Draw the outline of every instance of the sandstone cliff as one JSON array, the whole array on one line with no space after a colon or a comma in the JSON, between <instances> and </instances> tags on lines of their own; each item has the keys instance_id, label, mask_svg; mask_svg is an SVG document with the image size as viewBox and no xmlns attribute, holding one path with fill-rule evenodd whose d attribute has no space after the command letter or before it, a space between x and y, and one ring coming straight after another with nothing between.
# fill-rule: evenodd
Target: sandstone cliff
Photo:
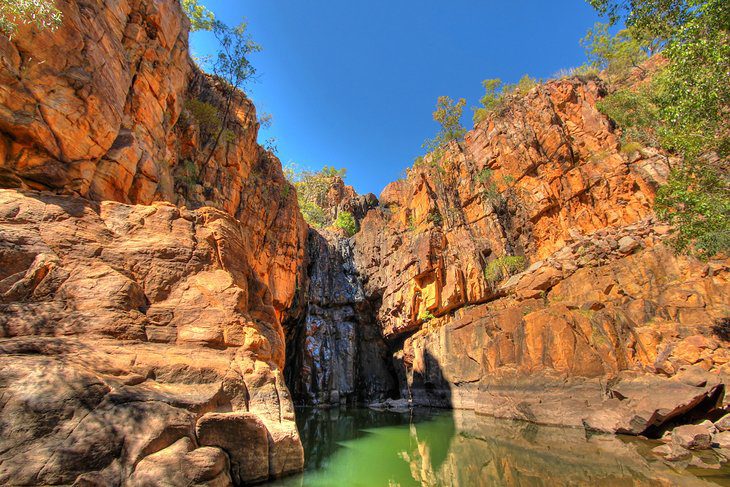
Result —
<instances>
[{"instance_id":1,"label":"sandstone cliff","mask_svg":"<svg viewBox=\"0 0 730 487\"><path fill-rule=\"evenodd\" d=\"M618 131L595 105L606 92L599 78L571 78L548 82L512 99L467 134L466 139L427 156L408 172L407 177L384 188L378 205L359 220L360 230L352 240L354 264L370 310L390 348L401 396L417 404L474 409L481 413L546 423L589 427L614 432L656 434L657 428L698 408L706 412L722 403L728 361L727 334L722 333L730 309L727 259L704 263L674 254L666 244L672 230L655 219L652 210L655 193L676 161L654 149L622 150ZM326 349L328 344L313 337L310 342ZM336 356L336 346L318 354ZM331 316L328 327L336 327L338 320ZM655 394L648 398L645 389L652 388Z\"/></svg>"},{"instance_id":2,"label":"sandstone cliff","mask_svg":"<svg viewBox=\"0 0 730 487\"><path fill-rule=\"evenodd\" d=\"M217 82L201 73L189 59L187 41L189 25L176 0L59 2L64 22L55 32L22 28L11 42L0 35L0 187L0 252L0 387L3 396L0 429L0 484L151 485L165 477L173 485L239 485L300 470L304 459L294 420L292 402L284 384L285 338L281 321L298 312L292 305L303 280L307 228L299 212L294 192L282 174L280 162L256 143L258 125L254 107L241 93L235 98L225 140L213 152L211 129L198 119L189 102L194 99L220 109L224 98Z\"/></svg>"}]
</instances>

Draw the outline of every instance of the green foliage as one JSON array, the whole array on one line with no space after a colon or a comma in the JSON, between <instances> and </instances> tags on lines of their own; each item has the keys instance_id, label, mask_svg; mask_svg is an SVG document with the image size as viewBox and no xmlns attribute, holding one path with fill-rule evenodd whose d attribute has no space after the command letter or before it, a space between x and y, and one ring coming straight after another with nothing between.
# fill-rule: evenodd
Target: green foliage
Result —
<instances>
[{"instance_id":1,"label":"green foliage","mask_svg":"<svg viewBox=\"0 0 730 487\"><path fill-rule=\"evenodd\" d=\"M248 58L252 53L260 52L262 48L250 36L247 31L247 23L243 22L235 27L231 27L217 20L212 23L211 30L218 43L219 49L213 59L211 67L214 75L226 82L230 91L234 91L239 89L256 74L256 69L250 62Z\"/></svg>"},{"instance_id":2,"label":"green foliage","mask_svg":"<svg viewBox=\"0 0 730 487\"><path fill-rule=\"evenodd\" d=\"M526 260L524 256L515 256L505 255L489 262L484 271L485 277L490 286L493 286L500 282L504 279L521 271L525 268Z\"/></svg>"},{"instance_id":3,"label":"green foliage","mask_svg":"<svg viewBox=\"0 0 730 487\"><path fill-rule=\"evenodd\" d=\"M305 219L310 226L317 228L322 228L332 223L332 221L323 208L327 203L327 194L335 177L344 179L346 175L346 169L339 169L329 166L325 166L318 171L299 170L294 165L290 165L284 169L285 177L292 183L297 193L297 198L300 209Z\"/></svg>"},{"instance_id":4,"label":"green foliage","mask_svg":"<svg viewBox=\"0 0 730 487\"><path fill-rule=\"evenodd\" d=\"M633 141L622 144L620 151L620 152L624 154L631 154L635 152L639 151L644 147L641 143L634 141Z\"/></svg>"},{"instance_id":5,"label":"green foliage","mask_svg":"<svg viewBox=\"0 0 730 487\"><path fill-rule=\"evenodd\" d=\"M655 146L659 144L657 136L659 110L656 103L656 99L650 87L641 87L636 89L627 89L619 90L597 102L597 108L607 116L615 121L622 130L622 139L624 144L637 143L650 146Z\"/></svg>"},{"instance_id":6,"label":"green foliage","mask_svg":"<svg viewBox=\"0 0 730 487\"><path fill-rule=\"evenodd\" d=\"M418 316L418 320L424 322L428 322L436 318L430 310L425 310L420 312Z\"/></svg>"},{"instance_id":7,"label":"green foliage","mask_svg":"<svg viewBox=\"0 0 730 487\"><path fill-rule=\"evenodd\" d=\"M674 225L677 230L673 243L678 251L693 254L704 259L720 253L727 253L730 249L730 189L727 167L723 169L703 162L695 162L673 171L666 185L658 190L655 206L658 215Z\"/></svg>"},{"instance_id":8,"label":"green foliage","mask_svg":"<svg viewBox=\"0 0 730 487\"><path fill-rule=\"evenodd\" d=\"M195 120L203 133L212 134L221 128L221 120L218 108L207 102L195 98L185 101L185 107Z\"/></svg>"},{"instance_id":9,"label":"green foliage","mask_svg":"<svg viewBox=\"0 0 730 487\"><path fill-rule=\"evenodd\" d=\"M502 82L498 77L493 79L487 79L482 82L482 84L485 89L485 93L480 100L481 107L475 109L473 119L475 125L482 121L499 106L503 96L502 91Z\"/></svg>"},{"instance_id":10,"label":"green foliage","mask_svg":"<svg viewBox=\"0 0 730 487\"><path fill-rule=\"evenodd\" d=\"M53 0L0 0L0 33L10 38L15 33L19 25L29 24L33 24L39 29L45 29L54 30L60 26L62 22L62 15L59 9L57 9Z\"/></svg>"},{"instance_id":11,"label":"green foliage","mask_svg":"<svg viewBox=\"0 0 730 487\"><path fill-rule=\"evenodd\" d=\"M208 31L212 30L215 19L214 14L196 0L181 0L181 4L190 21L191 26L190 28L191 32L200 31Z\"/></svg>"},{"instance_id":12,"label":"green foliage","mask_svg":"<svg viewBox=\"0 0 730 487\"><path fill-rule=\"evenodd\" d=\"M443 219L441 214L438 209L434 208L429 212L427 216L427 220L437 226L441 226L443 222Z\"/></svg>"},{"instance_id":13,"label":"green foliage","mask_svg":"<svg viewBox=\"0 0 730 487\"><path fill-rule=\"evenodd\" d=\"M415 220L412 214L411 213L408 217L407 221L408 223L408 230L411 232L415 232L416 230Z\"/></svg>"},{"instance_id":14,"label":"green foliage","mask_svg":"<svg viewBox=\"0 0 730 487\"><path fill-rule=\"evenodd\" d=\"M467 130L461 125L460 121L466 101L463 97L456 102L447 96L442 96L438 98L436 108L433 114L433 119L440 124L441 128L435 137L426 141L422 146L428 150L432 151L440 148L452 141L462 141Z\"/></svg>"},{"instance_id":15,"label":"green foliage","mask_svg":"<svg viewBox=\"0 0 730 487\"><path fill-rule=\"evenodd\" d=\"M696 3L700 4L668 41L664 54L669 61L667 68L654 80L659 100L660 117L663 122L660 133L664 146L691 157L710 150L717 150L727 155L730 142L728 130L730 126L730 84L727 77L730 72L730 3L725 0L711 0Z\"/></svg>"},{"instance_id":16,"label":"green foliage","mask_svg":"<svg viewBox=\"0 0 730 487\"><path fill-rule=\"evenodd\" d=\"M656 145L684 156L684 163L673 170L666 185L659 189L655 205L658 215L677 227L674 243L677 250L704 258L728 251L730 238L728 234L730 187L728 176L727 157L730 151L730 84L726 81L730 70L730 3L725 0L589 0L602 12L607 14L613 23L623 18L634 39L650 50L662 49L668 64L654 76L650 84L638 89L621 89L603 100L598 107L623 129L624 144L638 143ZM701 157L713 151L717 156Z\"/></svg>"},{"instance_id":17,"label":"green foliage","mask_svg":"<svg viewBox=\"0 0 730 487\"><path fill-rule=\"evenodd\" d=\"M481 107L474 109L473 121L475 125L486 119L489 114L500 109L509 95L525 95L533 88L538 85L538 80L532 78L526 74L515 84L504 84L499 78L483 80L482 84L485 89L485 93L480 100Z\"/></svg>"},{"instance_id":18,"label":"green foliage","mask_svg":"<svg viewBox=\"0 0 730 487\"><path fill-rule=\"evenodd\" d=\"M628 29L623 29L613 36L609 33L609 24L598 22L581 41L581 45L585 48L591 67L604 72L610 81L620 81L628 76L633 68L639 67L648 57L647 50L642 42L636 38L635 33Z\"/></svg>"},{"instance_id":19,"label":"green foliage","mask_svg":"<svg viewBox=\"0 0 730 487\"><path fill-rule=\"evenodd\" d=\"M476 174L474 178L475 182L483 186L482 196L488 200L493 202L499 199L501 195L496 184L493 182L493 172L488 168L484 168Z\"/></svg>"},{"instance_id":20,"label":"green foliage","mask_svg":"<svg viewBox=\"0 0 730 487\"><path fill-rule=\"evenodd\" d=\"M198 167L190 160L184 160L177 168L175 172L175 179L184 185L189 188L198 183L200 178Z\"/></svg>"},{"instance_id":21,"label":"green foliage","mask_svg":"<svg viewBox=\"0 0 730 487\"><path fill-rule=\"evenodd\" d=\"M603 15L607 16L612 26L624 19L625 24L634 31L635 36L640 39L654 51L662 47L665 41L673 36L677 29L688 22L697 6L706 3L700 0L589 0L587 1Z\"/></svg>"},{"instance_id":22,"label":"green foliage","mask_svg":"<svg viewBox=\"0 0 730 487\"><path fill-rule=\"evenodd\" d=\"M351 213L346 211L340 211L334 223L334 226L342 229L346 232L349 237L353 236L357 231L357 224L355 219Z\"/></svg>"},{"instance_id":23,"label":"green foliage","mask_svg":"<svg viewBox=\"0 0 730 487\"><path fill-rule=\"evenodd\" d=\"M490 183L492 180L493 174L492 170L488 168L484 168L477 173L474 177L475 181L476 182L483 185Z\"/></svg>"},{"instance_id":24,"label":"green foliage","mask_svg":"<svg viewBox=\"0 0 730 487\"><path fill-rule=\"evenodd\" d=\"M324 228L329 222L327 216L322 208L313 202L304 201L297 194L300 209L305 220L310 226L317 228Z\"/></svg>"}]
</instances>

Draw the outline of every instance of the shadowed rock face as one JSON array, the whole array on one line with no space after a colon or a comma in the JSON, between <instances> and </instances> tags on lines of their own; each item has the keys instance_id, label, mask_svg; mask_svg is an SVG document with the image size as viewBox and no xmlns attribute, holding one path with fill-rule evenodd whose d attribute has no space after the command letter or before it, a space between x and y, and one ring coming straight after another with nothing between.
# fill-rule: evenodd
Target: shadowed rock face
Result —
<instances>
[{"instance_id":1,"label":"shadowed rock face","mask_svg":"<svg viewBox=\"0 0 730 487\"><path fill-rule=\"evenodd\" d=\"M308 243L309 277L306 308L302 318L290 326L288 345L287 380L295 400L301 403L325 405L381 400L394 394L396 385L391 370L387 347L380 334L379 326L374 317L374 305L366 299L352 260L352 241L335 232L310 230Z\"/></svg>"}]
</instances>

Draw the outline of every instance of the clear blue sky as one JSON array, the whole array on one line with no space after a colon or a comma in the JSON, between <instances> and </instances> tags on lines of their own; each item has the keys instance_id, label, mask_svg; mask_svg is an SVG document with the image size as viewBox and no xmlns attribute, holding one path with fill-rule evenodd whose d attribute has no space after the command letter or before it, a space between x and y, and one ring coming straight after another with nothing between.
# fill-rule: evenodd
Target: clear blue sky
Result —
<instances>
[{"instance_id":1,"label":"clear blue sky","mask_svg":"<svg viewBox=\"0 0 730 487\"><path fill-rule=\"evenodd\" d=\"M537 78L548 78L560 69L583 64L585 57L579 41L598 18L585 0L374 0L364 1L342 0L202 0L222 21L234 25L246 18L253 38L265 49L250 58L260 73L259 81L245 88L261 112L273 114L273 126L260 134L260 140L275 136L283 165L293 161L300 167L315 169L327 164L348 169L347 181L360 193L372 192L378 195L385 185L398 178L422 151L421 144L439 129L431 116L438 95L467 98L467 107L476 106L482 93L481 80L496 77L514 83L525 73ZM190 40L194 55L209 53L213 45L208 33L195 33ZM471 127L471 109L464 113L464 126Z\"/></svg>"}]
</instances>

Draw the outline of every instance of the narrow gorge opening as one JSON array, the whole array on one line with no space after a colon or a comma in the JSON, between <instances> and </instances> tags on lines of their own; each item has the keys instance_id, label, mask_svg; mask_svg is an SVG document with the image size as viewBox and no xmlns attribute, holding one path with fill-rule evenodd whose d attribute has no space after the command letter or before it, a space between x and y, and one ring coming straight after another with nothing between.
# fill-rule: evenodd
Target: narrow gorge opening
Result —
<instances>
[{"instance_id":1,"label":"narrow gorge opening","mask_svg":"<svg viewBox=\"0 0 730 487\"><path fill-rule=\"evenodd\" d=\"M287 341L285 377L295 405L324 407L344 405L364 405L389 399L398 399L398 384L393 364L392 351L381 335L381 328L376 319L381 299L367 296L353 260L353 241L336 233L309 229L306 282L301 311L284 325Z\"/></svg>"}]
</instances>

